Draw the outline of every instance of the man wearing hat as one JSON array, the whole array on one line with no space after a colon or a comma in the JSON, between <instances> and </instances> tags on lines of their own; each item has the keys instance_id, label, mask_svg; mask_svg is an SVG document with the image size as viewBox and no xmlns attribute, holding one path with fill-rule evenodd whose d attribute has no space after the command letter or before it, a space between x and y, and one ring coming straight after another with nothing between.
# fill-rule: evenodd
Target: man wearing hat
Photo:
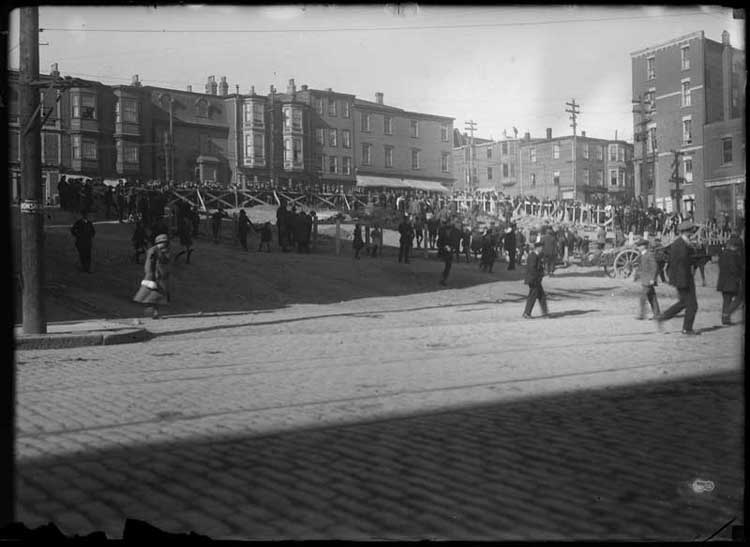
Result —
<instances>
[{"instance_id":1,"label":"man wearing hat","mask_svg":"<svg viewBox=\"0 0 750 547\"><path fill-rule=\"evenodd\" d=\"M659 327L665 321L672 318L684 309L685 313L683 324L682 333L686 335L694 335L699 334L693 330L693 324L698 307L691 258L691 249L689 245L690 235L698 228L689 220L680 223L677 227L680 235L669 247L669 259L668 270L669 282L677 289L679 300L658 317Z\"/></svg>"},{"instance_id":2,"label":"man wearing hat","mask_svg":"<svg viewBox=\"0 0 750 547\"><path fill-rule=\"evenodd\" d=\"M723 300L722 307L722 325L731 325L731 314L742 304L744 289L743 284L745 277L745 263L742 253L742 241L738 236L733 236L727 241L725 249L719 255L719 273L717 285L717 290L721 292Z\"/></svg>"},{"instance_id":3,"label":"man wearing hat","mask_svg":"<svg viewBox=\"0 0 750 547\"><path fill-rule=\"evenodd\" d=\"M649 247L649 241L645 239L638 240L636 245L640 253L639 275L642 289L640 294L639 303L639 315L635 318L642 321L645 317L645 310L647 301L650 306L652 311L653 317L658 317L660 310L654 287L656 286L658 273L657 263L655 254Z\"/></svg>"},{"instance_id":4,"label":"man wearing hat","mask_svg":"<svg viewBox=\"0 0 750 547\"><path fill-rule=\"evenodd\" d=\"M162 233L155 236L155 245L148 250L145 258L144 277L138 290L132 300L153 308L152 319L160 319L159 306L169 302L169 266L171 258L169 252L169 239L167 234Z\"/></svg>"},{"instance_id":5,"label":"man wearing hat","mask_svg":"<svg viewBox=\"0 0 750 547\"><path fill-rule=\"evenodd\" d=\"M504 237L503 246L508 255L508 265L507 270L514 270L515 268L517 244L515 228L515 224L511 224L507 229Z\"/></svg>"},{"instance_id":6,"label":"man wearing hat","mask_svg":"<svg viewBox=\"0 0 750 547\"><path fill-rule=\"evenodd\" d=\"M542 286L542 279L544 275L544 265L540 254L543 244L541 240L534 243L534 249L528 253L527 264L525 279L525 283L529 286L529 291L523 316L526 319L532 319L531 313L538 298L542 311L542 316L547 318L548 314L546 295Z\"/></svg>"}]
</instances>

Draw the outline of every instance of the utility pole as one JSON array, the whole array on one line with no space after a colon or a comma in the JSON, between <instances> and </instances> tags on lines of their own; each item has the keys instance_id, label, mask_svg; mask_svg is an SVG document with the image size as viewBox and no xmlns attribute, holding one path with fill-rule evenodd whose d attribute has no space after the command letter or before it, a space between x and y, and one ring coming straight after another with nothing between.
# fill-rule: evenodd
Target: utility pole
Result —
<instances>
[{"instance_id":1,"label":"utility pole","mask_svg":"<svg viewBox=\"0 0 750 547\"><path fill-rule=\"evenodd\" d=\"M679 167L680 159L683 154L684 153L673 149L674 159L672 164L673 172L672 177L670 181L675 183L675 188L670 193L676 202L676 211L678 215L681 213L681 203L682 191L680 186L684 179L679 176Z\"/></svg>"},{"instance_id":2,"label":"utility pole","mask_svg":"<svg viewBox=\"0 0 750 547\"><path fill-rule=\"evenodd\" d=\"M577 199L577 146L576 148L577 124L576 119L579 114L578 108L581 106L576 103L574 97L570 103L564 103L571 108L564 110L571 115L570 116L572 123L569 125L573 128L572 165L573 191L573 199Z\"/></svg>"},{"instance_id":3,"label":"utility pole","mask_svg":"<svg viewBox=\"0 0 750 547\"><path fill-rule=\"evenodd\" d=\"M649 160L648 155L648 132L647 125L653 120L646 116L646 112L642 94L638 96L638 101L631 101L637 105L637 109L633 112L639 115L639 120L636 124L638 130L634 132L634 142L641 142L642 149L640 167L640 195L645 195L648 206L648 197L650 193L650 189L648 188L646 179L648 170L647 165Z\"/></svg>"},{"instance_id":4,"label":"utility pole","mask_svg":"<svg viewBox=\"0 0 750 547\"><path fill-rule=\"evenodd\" d=\"M465 130L469 131L470 135L470 139L469 146L470 150L469 159L469 185L468 190L473 190L474 184L474 164L475 154L474 145L473 134L476 129L476 123L472 120L468 120L470 121L465 122Z\"/></svg>"},{"instance_id":5,"label":"utility pole","mask_svg":"<svg viewBox=\"0 0 750 547\"><path fill-rule=\"evenodd\" d=\"M20 8L20 56L19 71L20 121L22 129L20 148L21 156L21 200L20 214L22 275L22 310L23 332L27 334L46 334L46 323L43 294L44 265L43 238L43 201L41 181L41 139L38 113L40 105L39 90L33 85L39 79L39 19L37 7Z\"/></svg>"}]
</instances>

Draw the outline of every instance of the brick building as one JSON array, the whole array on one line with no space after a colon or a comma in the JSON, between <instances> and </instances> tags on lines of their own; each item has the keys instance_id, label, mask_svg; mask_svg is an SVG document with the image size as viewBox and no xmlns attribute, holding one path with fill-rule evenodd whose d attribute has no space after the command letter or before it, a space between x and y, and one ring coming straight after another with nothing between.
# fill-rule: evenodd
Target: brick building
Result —
<instances>
[{"instance_id":1,"label":"brick building","mask_svg":"<svg viewBox=\"0 0 750 547\"><path fill-rule=\"evenodd\" d=\"M203 93L143 85L135 75L130 85L109 86L92 80L80 80L86 86L68 89L57 103L55 89L41 91L46 110L54 109L42 130L42 154L45 197L53 197L60 174L98 178L154 179L243 185L256 182L302 185L316 183L353 186L361 176L375 175L444 186L453 184L451 150L452 118L408 111L383 104L383 93L377 93L375 102L358 99L352 94L296 87L291 79L285 93L279 93L272 85L267 95L256 94L254 87L246 94L240 94L238 85L231 95L226 78L208 77ZM18 93L18 72L9 72L10 168L12 195L17 197L20 174L20 137ZM51 82L60 77L55 64L50 74L39 78Z\"/></svg>"},{"instance_id":2,"label":"brick building","mask_svg":"<svg viewBox=\"0 0 750 547\"><path fill-rule=\"evenodd\" d=\"M460 190L472 189L501 191L507 194L512 192L512 188L518 184L518 151L520 143L518 139L506 139L499 141L477 138L473 138L473 146L469 141L468 136L459 134L454 137L453 163L456 182L455 189Z\"/></svg>"},{"instance_id":3,"label":"brick building","mask_svg":"<svg viewBox=\"0 0 750 547\"><path fill-rule=\"evenodd\" d=\"M655 205L671 211L679 207L682 212L693 212L698 222L725 215L735 219L744 215L745 185L745 126L744 121L746 76L744 52L731 46L728 32L722 33L722 43L708 39L700 31L631 53L634 101L643 101L643 112L634 116L635 135L643 127L643 137L636 145L636 192ZM675 151L679 153L677 163L681 194L678 204L674 176Z\"/></svg>"}]
</instances>

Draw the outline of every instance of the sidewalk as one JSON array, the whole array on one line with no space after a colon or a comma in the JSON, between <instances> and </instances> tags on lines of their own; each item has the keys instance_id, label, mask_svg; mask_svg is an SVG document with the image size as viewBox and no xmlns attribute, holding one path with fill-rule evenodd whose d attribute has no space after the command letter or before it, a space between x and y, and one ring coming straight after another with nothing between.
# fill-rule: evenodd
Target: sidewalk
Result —
<instances>
[{"instance_id":1,"label":"sidewalk","mask_svg":"<svg viewBox=\"0 0 750 547\"><path fill-rule=\"evenodd\" d=\"M69 348L88 346L108 345L138 342L148 340L152 334L144 327L131 320L116 321L103 319L104 320L78 321L48 323L46 334L24 334L22 325L14 325L15 349L34 350Z\"/></svg>"}]
</instances>

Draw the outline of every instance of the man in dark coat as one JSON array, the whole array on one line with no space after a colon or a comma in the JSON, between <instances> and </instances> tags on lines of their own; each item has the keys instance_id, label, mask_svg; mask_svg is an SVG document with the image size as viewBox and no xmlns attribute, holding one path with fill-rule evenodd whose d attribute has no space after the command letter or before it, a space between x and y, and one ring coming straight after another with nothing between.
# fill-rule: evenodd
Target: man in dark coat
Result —
<instances>
[{"instance_id":1,"label":"man in dark coat","mask_svg":"<svg viewBox=\"0 0 750 547\"><path fill-rule=\"evenodd\" d=\"M722 293L722 325L731 325L731 315L743 302L745 271L745 262L741 252L742 242L738 237L733 236L726 242L726 247L719 256L719 273L717 285L717 290Z\"/></svg>"},{"instance_id":2,"label":"man in dark coat","mask_svg":"<svg viewBox=\"0 0 750 547\"><path fill-rule=\"evenodd\" d=\"M650 305L654 318L658 317L660 310L654 287L656 286L658 274L656 257L653 251L649 247L649 241L645 239L641 239L636 244L640 253L640 260L638 268L638 276L640 277L641 291L639 298L639 313L635 319L643 320L645 316L646 303Z\"/></svg>"},{"instance_id":3,"label":"man in dark coat","mask_svg":"<svg viewBox=\"0 0 750 547\"><path fill-rule=\"evenodd\" d=\"M531 313L536 302L538 299L542 310L542 316L547 318L548 314L546 295L542 286L542 279L544 275L544 266L540 252L543 246L543 242L539 241L534 244L534 248L529 253L527 259L527 265L525 279L525 283L529 286L529 290L523 315L524 319L532 319Z\"/></svg>"},{"instance_id":4,"label":"man in dark coat","mask_svg":"<svg viewBox=\"0 0 750 547\"><path fill-rule=\"evenodd\" d=\"M400 234L399 243L399 251L398 262L409 263L409 254L412 241L414 237L413 227L407 215L404 215L402 221L398 226L398 230Z\"/></svg>"},{"instance_id":5,"label":"man in dark coat","mask_svg":"<svg viewBox=\"0 0 750 547\"><path fill-rule=\"evenodd\" d=\"M697 227L690 221L684 221L678 225L679 237L669 246L669 261L668 270L669 282L677 288L679 300L658 317L658 324L661 329L661 324L665 321L672 318L684 309L685 311L682 333L686 335L694 335L699 334L692 329L698 307L691 258L692 253L689 244L689 236Z\"/></svg>"},{"instance_id":6,"label":"man in dark coat","mask_svg":"<svg viewBox=\"0 0 750 547\"><path fill-rule=\"evenodd\" d=\"M287 217L286 204L282 201L277 209L276 216L277 222L276 222L279 245L282 249L285 253L287 250L288 237L287 232L288 228L287 221Z\"/></svg>"},{"instance_id":7,"label":"man in dark coat","mask_svg":"<svg viewBox=\"0 0 750 547\"><path fill-rule=\"evenodd\" d=\"M452 267L453 257L461 240L461 232L454 222L449 222L439 231L438 240L438 254L444 259L444 269L441 275L440 285L445 286Z\"/></svg>"},{"instance_id":8,"label":"man in dark coat","mask_svg":"<svg viewBox=\"0 0 750 547\"><path fill-rule=\"evenodd\" d=\"M95 235L95 229L92 222L88 218L88 211L84 208L81 212L81 218L77 220L71 228L71 233L75 239L75 245L79 255L81 267L84 272L91 273L91 259L93 243L93 239Z\"/></svg>"},{"instance_id":9,"label":"man in dark coat","mask_svg":"<svg viewBox=\"0 0 750 547\"><path fill-rule=\"evenodd\" d=\"M541 239L542 245L542 253L545 272L547 275L552 276L554 272L557 252L557 240L552 231L552 227L548 227Z\"/></svg>"},{"instance_id":10,"label":"man in dark coat","mask_svg":"<svg viewBox=\"0 0 750 547\"><path fill-rule=\"evenodd\" d=\"M517 244L516 238L515 225L511 224L508 230L505 234L503 244L505 250L508 254L508 261L509 259L507 270L515 270L515 264Z\"/></svg>"},{"instance_id":11,"label":"man in dark coat","mask_svg":"<svg viewBox=\"0 0 750 547\"><path fill-rule=\"evenodd\" d=\"M245 210L241 209L239 214L237 227L238 229L238 238L241 245L244 251L248 251L247 240L249 230L252 228L252 224L246 214Z\"/></svg>"}]
</instances>

